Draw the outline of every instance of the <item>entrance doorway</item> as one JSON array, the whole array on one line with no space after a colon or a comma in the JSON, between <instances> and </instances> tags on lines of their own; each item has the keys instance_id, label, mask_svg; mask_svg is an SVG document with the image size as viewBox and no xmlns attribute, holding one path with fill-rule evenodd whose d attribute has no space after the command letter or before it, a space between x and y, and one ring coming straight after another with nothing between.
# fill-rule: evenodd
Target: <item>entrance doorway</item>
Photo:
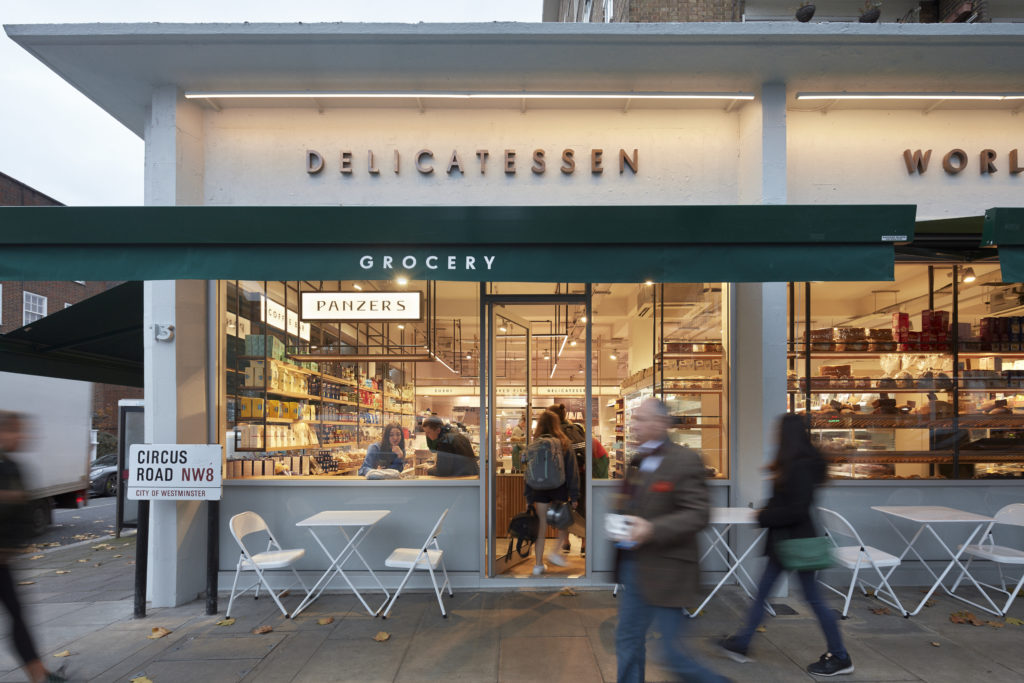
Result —
<instances>
[{"instance_id":1,"label":"entrance doorway","mask_svg":"<svg viewBox=\"0 0 1024 683\"><path fill-rule=\"evenodd\" d=\"M590 286L581 294L529 295L482 295L484 338L482 365L485 373L481 395L481 413L485 427L481 440L485 479L486 577L508 579L533 578L534 548L518 548L514 539L510 546L509 523L514 516L527 511L521 456L530 444L538 415L556 402L567 406L570 420L584 427L587 465L580 477L582 500L579 510L586 519L590 485L591 423L595 416L591 406L592 387ZM565 568L550 562L544 576L561 580L586 577L590 568L583 549L588 525L576 525L572 530L569 552L564 552L555 529L548 530L545 552L565 559ZM573 373L564 372L571 362Z\"/></svg>"}]
</instances>

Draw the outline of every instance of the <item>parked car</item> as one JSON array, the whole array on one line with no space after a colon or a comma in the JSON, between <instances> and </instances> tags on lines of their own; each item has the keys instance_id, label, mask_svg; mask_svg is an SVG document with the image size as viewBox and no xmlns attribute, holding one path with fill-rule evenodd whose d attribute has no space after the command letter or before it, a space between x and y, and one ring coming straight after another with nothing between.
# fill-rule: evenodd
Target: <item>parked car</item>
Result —
<instances>
[{"instance_id":1,"label":"parked car","mask_svg":"<svg viewBox=\"0 0 1024 683\"><path fill-rule=\"evenodd\" d=\"M117 491L118 480L117 461L117 454L109 454L98 458L91 463L90 474L89 494L92 496L115 495Z\"/></svg>"}]
</instances>

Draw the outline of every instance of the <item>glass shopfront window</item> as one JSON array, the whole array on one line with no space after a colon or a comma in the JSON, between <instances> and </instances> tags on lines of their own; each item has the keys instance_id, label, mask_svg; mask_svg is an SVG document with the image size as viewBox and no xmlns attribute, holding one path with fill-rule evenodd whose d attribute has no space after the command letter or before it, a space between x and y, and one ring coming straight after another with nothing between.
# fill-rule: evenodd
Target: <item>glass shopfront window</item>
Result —
<instances>
[{"instance_id":1,"label":"glass shopfront window","mask_svg":"<svg viewBox=\"0 0 1024 683\"><path fill-rule=\"evenodd\" d=\"M812 436L832 458L831 476L846 479L1019 478L1024 465L1024 310L1021 285L1003 283L997 264L958 265L896 264L894 282L791 284L789 394L790 410L809 414Z\"/></svg>"},{"instance_id":2,"label":"glass shopfront window","mask_svg":"<svg viewBox=\"0 0 1024 683\"><path fill-rule=\"evenodd\" d=\"M477 384L479 333L479 286L475 283L393 281L225 282L225 398L229 478L307 476L374 479L476 478L479 474L479 411L452 397ZM435 434L431 416L444 423Z\"/></svg>"},{"instance_id":3,"label":"glass shopfront window","mask_svg":"<svg viewBox=\"0 0 1024 683\"><path fill-rule=\"evenodd\" d=\"M224 281L221 286L224 308L223 398L229 479L260 477L318 477L419 480L453 477L476 478L488 443L481 446L481 386L495 385L494 448L496 475L521 476L521 457L538 411L561 404L570 422L585 426L589 399L594 479L621 478L635 444L630 436L631 412L648 396L663 398L678 421L671 438L703 453L710 477L728 477L728 341L724 321L725 287L718 283L670 284L592 284L591 393L586 395L586 301L584 284L488 283L487 297L505 297L514 303L495 306L489 376L481 383L480 283L396 281ZM430 417L444 423L444 438L433 436ZM525 297L529 304L515 304L516 297ZM455 459L441 453L456 450ZM510 515L520 506L509 504Z\"/></svg>"}]
</instances>

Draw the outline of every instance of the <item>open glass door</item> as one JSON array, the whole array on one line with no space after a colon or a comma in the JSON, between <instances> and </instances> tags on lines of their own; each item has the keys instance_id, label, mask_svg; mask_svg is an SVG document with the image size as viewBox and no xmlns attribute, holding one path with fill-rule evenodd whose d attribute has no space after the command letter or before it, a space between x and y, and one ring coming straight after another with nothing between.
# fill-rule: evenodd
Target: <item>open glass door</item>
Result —
<instances>
[{"instance_id":1,"label":"open glass door","mask_svg":"<svg viewBox=\"0 0 1024 683\"><path fill-rule=\"evenodd\" d=\"M508 529L511 518L527 510L521 458L529 444L538 415L554 403L568 404L575 422L584 426L585 453L580 454L581 471L580 485L584 500L588 499L592 473L591 422L595 412L590 409L592 388L589 285L583 294L524 295L485 295L483 304L486 326L483 366L485 374L483 399L487 433L485 462L486 576L490 578L530 579L534 560L532 549L528 545L525 554L518 553L515 542L510 547ZM561 580L584 577L589 569L581 544L586 532L577 524L570 552L563 555L555 530L549 529L546 545L547 554L556 553L567 560L567 567L551 565L542 578ZM565 322L574 310L571 325Z\"/></svg>"},{"instance_id":2,"label":"open glass door","mask_svg":"<svg viewBox=\"0 0 1024 683\"><path fill-rule=\"evenodd\" d=\"M524 559L513 551L513 557L508 557L506 534L511 517L526 510L522 490L521 455L529 443L531 424L530 414L532 342L529 322L504 307L493 305L489 307L490 337L488 364L488 413L491 420L488 449L488 489L491 497L489 506L494 524L489 535L488 562L488 577L503 575L510 566Z\"/></svg>"}]
</instances>

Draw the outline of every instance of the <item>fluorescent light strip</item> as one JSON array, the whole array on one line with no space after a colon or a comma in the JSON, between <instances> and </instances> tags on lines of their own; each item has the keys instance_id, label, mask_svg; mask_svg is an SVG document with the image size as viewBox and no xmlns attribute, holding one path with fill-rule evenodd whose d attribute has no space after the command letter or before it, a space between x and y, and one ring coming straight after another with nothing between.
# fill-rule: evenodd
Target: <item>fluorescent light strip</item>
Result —
<instances>
[{"instance_id":1,"label":"fluorescent light strip","mask_svg":"<svg viewBox=\"0 0 1024 683\"><path fill-rule=\"evenodd\" d=\"M444 99L483 100L506 99L516 100L529 99L618 99L681 100L755 100L755 94L740 92L659 92L655 91L633 92L574 91L556 92L481 92L459 91L404 91L386 92L364 91L244 91L237 92L224 91L187 91L184 96L188 99L408 99Z\"/></svg>"},{"instance_id":2,"label":"fluorescent light strip","mask_svg":"<svg viewBox=\"0 0 1024 683\"><path fill-rule=\"evenodd\" d=\"M974 93L952 92L948 93L922 92L887 93L881 92L874 93L834 92L798 92L795 97L798 100L950 100L1001 101L1024 100L1024 93Z\"/></svg>"}]
</instances>

